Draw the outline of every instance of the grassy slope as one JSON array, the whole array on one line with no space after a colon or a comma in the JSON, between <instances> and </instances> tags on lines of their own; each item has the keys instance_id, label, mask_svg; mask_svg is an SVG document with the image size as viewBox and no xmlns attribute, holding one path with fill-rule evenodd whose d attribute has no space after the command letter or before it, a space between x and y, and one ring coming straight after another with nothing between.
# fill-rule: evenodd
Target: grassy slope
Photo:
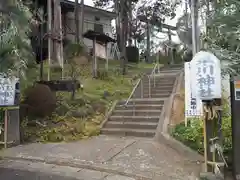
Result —
<instances>
[{"instance_id":1,"label":"grassy slope","mask_svg":"<svg viewBox=\"0 0 240 180\"><path fill-rule=\"evenodd\" d=\"M118 61L109 61L109 70L107 75L102 76L102 79L92 79L91 74L91 65L80 67L80 73L79 80L83 83L84 87L83 91L79 90L76 94L76 97L74 101L70 100L71 93L57 93L59 99L61 99L61 105L56 110L56 111L52 117L47 120L47 127L33 126L26 125L27 120L22 123L24 131L24 136L26 141L32 140L36 141L47 142L67 141L83 139L94 135L98 135L100 131L99 126L105 117L105 113L115 100L124 99L128 97L139 75L143 73L145 68L152 68L153 64L138 64L128 65L128 75L122 76L120 72L120 66ZM22 89L24 89L33 83L34 81L38 79L39 69L33 68L28 71L28 79L22 83ZM51 75L52 79L56 79L60 76L59 72L53 70ZM100 60L99 69L104 69L104 62ZM66 67L66 72L70 71Z\"/></svg>"}]
</instances>

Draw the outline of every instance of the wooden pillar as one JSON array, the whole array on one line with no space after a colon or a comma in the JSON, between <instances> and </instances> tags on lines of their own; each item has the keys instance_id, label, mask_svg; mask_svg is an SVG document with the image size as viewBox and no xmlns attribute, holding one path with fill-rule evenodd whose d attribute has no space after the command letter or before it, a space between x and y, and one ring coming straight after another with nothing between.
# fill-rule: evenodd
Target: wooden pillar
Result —
<instances>
[{"instance_id":1,"label":"wooden pillar","mask_svg":"<svg viewBox=\"0 0 240 180\"><path fill-rule=\"evenodd\" d=\"M93 41L93 78L97 78L97 66L96 51L96 36Z\"/></svg>"},{"instance_id":2,"label":"wooden pillar","mask_svg":"<svg viewBox=\"0 0 240 180\"><path fill-rule=\"evenodd\" d=\"M108 43L106 41L105 47L106 55L106 59L105 70L108 71L108 65L109 58L108 54L109 56L108 49Z\"/></svg>"},{"instance_id":3,"label":"wooden pillar","mask_svg":"<svg viewBox=\"0 0 240 180\"><path fill-rule=\"evenodd\" d=\"M52 29L52 0L48 0L47 2L47 6L48 22L48 82L50 79L51 64L52 46L52 41L51 37Z\"/></svg>"}]
</instances>

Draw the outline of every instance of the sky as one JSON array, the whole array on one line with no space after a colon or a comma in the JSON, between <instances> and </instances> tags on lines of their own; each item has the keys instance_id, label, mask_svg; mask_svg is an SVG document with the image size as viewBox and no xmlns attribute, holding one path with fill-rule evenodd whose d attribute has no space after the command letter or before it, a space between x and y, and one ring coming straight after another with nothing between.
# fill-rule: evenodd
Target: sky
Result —
<instances>
[{"instance_id":1,"label":"sky","mask_svg":"<svg viewBox=\"0 0 240 180\"><path fill-rule=\"evenodd\" d=\"M177 8L176 13L177 14L176 17L172 20L166 20L165 23L170 25L175 26L179 17L183 14L183 5L181 5ZM85 5L94 6L93 0L84 0L84 3ZM168 39L167 34L161 33L160 34L159 32L158 37L164 38L161 40L163 41ZM181 42L180 41L177 35L176 36L172 36L172 39L173 41L179 43L177 42ZM73 1L75 0L71 0L69 1ZM80 3L80 0L79 1Z\"/></svg>"}]
</instances>

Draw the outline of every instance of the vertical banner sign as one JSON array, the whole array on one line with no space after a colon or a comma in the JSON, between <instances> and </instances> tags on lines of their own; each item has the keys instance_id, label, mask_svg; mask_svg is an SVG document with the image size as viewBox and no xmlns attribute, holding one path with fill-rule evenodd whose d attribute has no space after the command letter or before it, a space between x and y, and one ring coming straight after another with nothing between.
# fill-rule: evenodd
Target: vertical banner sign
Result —
<instances>
[{"instance_id":1,"label":"vertical banner sign","mask_svg":"<svg viewBox=\"0 0 240 180\"><path fill-rule=\"evenodd\" d=\"M19 79L12 77L14 78L8 78L1 75L0 76L0 107L3 106L13 106L15 103L15 96L16 84L18 80Z\"/></svg>"},{"instance_id":2,"label":"vertical banner sign","mask_svg":"<svg viewBox=\"0 0 240 180\"><path fill-rule=\"evenodd\" d=\"M194 117L198 117L202 115L202 101L198 98L192 96L192 87L191 89L192 80L190 72L191 72L191 63L189 62L185 62L184 66L185 74L185 124L187 124L187 118Z\"/></svg>"}]
</instances>

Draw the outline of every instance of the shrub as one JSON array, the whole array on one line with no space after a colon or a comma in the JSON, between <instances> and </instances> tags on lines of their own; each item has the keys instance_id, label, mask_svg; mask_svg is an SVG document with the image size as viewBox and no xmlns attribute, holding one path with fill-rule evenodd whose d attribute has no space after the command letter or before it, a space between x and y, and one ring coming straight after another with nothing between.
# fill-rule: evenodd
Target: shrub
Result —
<instances>
[{"instance_id":1,"label":"shrub","mask_svg":"<svg viewBox=\"0 0 240 180\"><path fill-rule=\"evenodd\" d=\"M197 151L200 153L203 151L203 130L202 121L198 119L191 119L189 125L186 127L185 128L185 123L181 123L177 125L176 126L173 131L172 134L176 139L184 143L184 144Z\"/></svg>"},{"instance_id":2,"label":"shrub","mask_svg":"<svg viewBox=\"0 0 240 180\"><path fill-rule=\"evenodd\" d=\"M172 132L172 136L178 140L184 143L184 144L197 151L200 153L203 153L203 124L202 120L196 119L191 119L190 121L190 125L186 127L184 123L182 123L176 126ZM222 119L222 131L224 139L223 142L224 154L228 156L231 150L232 145L231 122L231 117L229 116L224 116Z\"/></svg>"},{"instance_id":3,"label":"shrub","mask_svg":"<svg viewBox=\"0 0 240 180\"><path fill-rule=\"evenodd\" d=\"M56 107L56 97L54 93L52 93L49 87L45 85L39 84L37 84L32 87L31 87L26 90L25 97L23 101L20 106L20 113L23 118L27 116L42 118L49 116L50 116L55 109Z\"/></svg>"},{"instance_id":4,"label":"shrub","mask_svg":"<svg viewBox=\"0 0 240 180\"><path fill-rule=\"evenodd\" d=\"M139 61L139 51L137 47L133 46L128 46L130 47L126 47L126 55L129 62L138 63Z\"/></svg>"}]
</instances>

